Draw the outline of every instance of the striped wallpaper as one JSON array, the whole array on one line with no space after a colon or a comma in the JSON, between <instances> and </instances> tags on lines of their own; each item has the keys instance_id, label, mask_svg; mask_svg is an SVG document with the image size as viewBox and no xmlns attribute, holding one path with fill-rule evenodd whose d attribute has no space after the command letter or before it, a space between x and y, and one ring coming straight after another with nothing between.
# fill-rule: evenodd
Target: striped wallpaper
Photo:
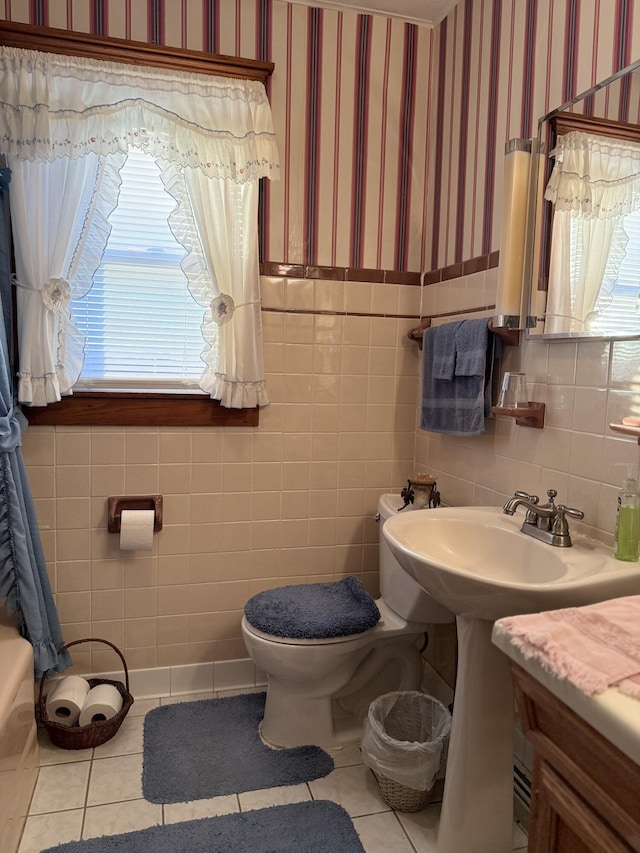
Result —
<instances>
[{"instance_id":1,"label":"striped wallpaper","mask_svg":"<svg viewBox=\"0 0 640 853\"><path fill-rule=\"evenodd\" d=\"M429 197L426 232L426 267L437 268L499 249L503 159L505 142L512 137L530 137L536 134L538 118L640 56L640 11L637 0L462 0L437 30L433 50L434 77L433 81L435 125L439 131L430 137L432 152L427 181Z\"/></svg>"},{"instance_id":2,"label":"striped wallpaper","mask_svg":"<svg viewBox=\"0 0 640 853\"><path fill-rule=\"evenodd\" d=\"M538 117L640 55L640 0L462 0L435 31L393 19L297 5L281 0L0 0L0 18L272 61L277 65L269 86L283 169L283 181L266 186L262 202L262 260L283 263L418 271L446 266L499 249L503 151L509 137L535 135Z\"/></svg>"}]
</instances>

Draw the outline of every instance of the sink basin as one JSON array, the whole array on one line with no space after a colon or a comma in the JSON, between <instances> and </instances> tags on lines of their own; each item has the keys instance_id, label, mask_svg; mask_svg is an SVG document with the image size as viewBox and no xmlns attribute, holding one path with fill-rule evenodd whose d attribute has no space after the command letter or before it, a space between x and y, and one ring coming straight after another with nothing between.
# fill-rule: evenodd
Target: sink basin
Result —
<instances>
[{"instance_id":1,"label":"sink basin","mask_svg":"<svg viewBox=\"0 0 640 853\"><path fill-rule=\"evenodd\" d=\"M625 563L613 559L610 549L601 543L572 533L573 546L568 548L555 547L536 540L520 531L524 516L521 512L511 517L495 507L458 507L393 516L383 527L383 534L400 565L431 595L455 614L492 621L508 615L590 604L603 600L637 593L640 582L640 563Z\"/></svg>"}]
</instances>

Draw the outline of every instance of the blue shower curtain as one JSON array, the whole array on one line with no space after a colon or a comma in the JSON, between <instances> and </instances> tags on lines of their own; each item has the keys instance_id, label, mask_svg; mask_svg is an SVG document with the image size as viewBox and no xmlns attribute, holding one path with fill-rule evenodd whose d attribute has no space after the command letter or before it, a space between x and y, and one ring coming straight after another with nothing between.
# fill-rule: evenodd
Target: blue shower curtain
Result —
<instances>
[{"instance_id":1,"label":"blue shower curtain","mask_svg":"<svg viewBox=\"0 0 640 853\"><path fill-rule=\"evenodd\" d=\"M5 598L5 609L18 615L22 635L31 642L34 652L34 668L36 677L49 670L64 671L71 663L68 651L58 656L58 651L64 644L50 587L33 504L21 451L21 432L28 424L14 400L11 360L11 337L12 321L11 302L10 247L5 208L5 197L10 181L11 171L3 167L0 171L0 297L3 321L0 325L0 598Z\"/></svg>"}]
</instances>

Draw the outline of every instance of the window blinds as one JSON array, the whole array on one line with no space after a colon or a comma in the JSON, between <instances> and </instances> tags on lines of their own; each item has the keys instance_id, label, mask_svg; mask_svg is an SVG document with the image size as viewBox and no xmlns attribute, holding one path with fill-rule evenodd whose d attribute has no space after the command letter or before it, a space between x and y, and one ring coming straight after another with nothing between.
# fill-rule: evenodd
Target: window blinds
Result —
<instances>
[{"instance_id":1,"label":"window blinds","mask_svg":"<svg viewBox=\"0 0 640 853\"><path fill-rule=\"evenodd\" d=\"M197 304L188 290L186 277L180 265L186 253L172 235L167 220L176 203L163 186L159 169L152 157L136 149L131 149L121 173L122 183L117 207L108 218L112 228L102 261L96 273L93 286L84 298L71 301L75 324L86 337L85 362L77 389L132 390L199 390L198 381L205 367L200 357L205 345L200 328L205 308Z\"/></svg>"}]
</instances>

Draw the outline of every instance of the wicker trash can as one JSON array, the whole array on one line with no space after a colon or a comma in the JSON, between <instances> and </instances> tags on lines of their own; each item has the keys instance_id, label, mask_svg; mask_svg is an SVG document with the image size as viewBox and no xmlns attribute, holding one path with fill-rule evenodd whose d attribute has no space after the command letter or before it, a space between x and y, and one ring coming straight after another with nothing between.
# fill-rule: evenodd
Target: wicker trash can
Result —
<instances>
[{"instance_id":1,"label":"wicker trash can","mask_svg":"<svg viewBox=\"0 0 640 853\"><path fill-rule=\"evenodd\" d=\"M383 800L395 810L406 812L420 811L429 803L436 778L443 774L451 725L451 715L448 709L435 698L416 691L386 693L371 703L364 729L361 747L364 763L371 768L377 781Z\"/></svg>"}]
</instances>

